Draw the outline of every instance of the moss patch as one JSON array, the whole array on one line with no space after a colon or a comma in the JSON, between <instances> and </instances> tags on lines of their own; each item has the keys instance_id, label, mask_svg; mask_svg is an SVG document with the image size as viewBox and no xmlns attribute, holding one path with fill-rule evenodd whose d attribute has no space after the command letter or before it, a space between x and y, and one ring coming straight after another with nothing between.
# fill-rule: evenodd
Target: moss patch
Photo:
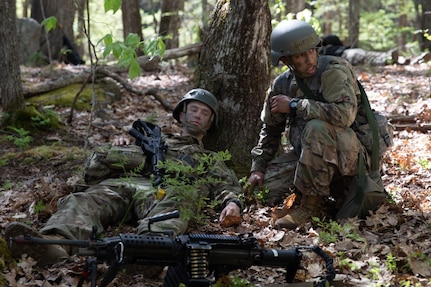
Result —
<instances>
[{"instance_id":1,"label":"moss patch","mask_svg":"<svg viewBox=\"0 0 431 287\"><path fill-rule=\"evenodd\" d=\"M65 107L71 107L79 90L81 89L82 84L75 84L62 88L37 96L27 99L27 102L36 105L48 106ZM99 82L94 85L94 91L97 103L102 106L117 100L121 95L121 91L117 84L111 81L104 80ZM77 99L74 108L77 110L82 110L91 111L93 87L91 84L87 84Z\"/></svg>"},{"instance_id":2,"label":"moss patch","mask_svg":"<svg viewBox=\"0 0 431 287\"><path fill-rule=\"evenodd\" d=\"M14 259L13 259L8 246L4 238L0 238L0 255L1 253L0 262L0 286L8 286L8 282L6 280L2 275L4 270L9 266L13 266L16 264L15 263Z\"/></svg>"}]
</instances>

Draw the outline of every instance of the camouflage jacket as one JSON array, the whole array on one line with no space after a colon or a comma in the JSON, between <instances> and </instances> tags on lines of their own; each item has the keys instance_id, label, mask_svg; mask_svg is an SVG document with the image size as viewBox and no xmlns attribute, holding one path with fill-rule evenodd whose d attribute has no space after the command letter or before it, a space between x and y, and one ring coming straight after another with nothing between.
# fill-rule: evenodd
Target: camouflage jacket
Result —
<instances>
[{"instance_id":1,"label":"camouflage jacket","mask_svg":"<svg viewBox=\"0 0 431 287\"><path fill-rule=\"evenodd\" d=\"M150 176L152 171L150 167L146 165L142 171L146 158L140 147L134 145L126 146L117 146L107 145L95 149L92 155L87 161L84 173L84 178L87 185L102 184L107 181L111 186L116 181L106 180L111 178L132 177L131 182L134 182L133 177L136 177L136 183L142 182L143 179L147 179L147 182L151 181ZM205 176L217 179L217 182L204 184L201 188L200 191L203 196L220 203L220 207L224 207L226 203L232 200L238 203L238 196L241 192L241 188L238 180L234 172L225 165L224 161L218 161L211 166L205 166L206 171ZM198 167L201 163L197 155L211 154L215 153L205 149L201 142L192 137L184 136L168 135L164 134L163 138L167 146L166 160L180 160L184 164ZM119 185L123 185L125 181L117 181ZM135 170L139 170L138 175Z\"/></svg>"},{"instance_id":2,"label":"camouflage jacket","mask_svg":"<svg viewBox=\"0 0 431 287\"><path fill-rule=\"evenodd\" d=\"M261 114L262 126L258 143L252 150L252 166L251 171L260 171L265 172L268 161L273 159L280 147L282 133L288 128L289 140L295 151L299 154L301 149L301 134L306 122L313 119L318 119L327 122L336 127L346 131L348 135L355 133L350 128L356 117L360 103L360 92L356 83L356 76L350 64L342 58L330 56L320 56L317 71L313 77L303 80L313 94L313 99L305 98L304 93L298 88L294 74L288 70L276 78L268 90ZM287 113L270 113L270 97L281 94L299 99L295 117L290 117ZM348 150L350 146L357 146L358 141L356 136L345 136L337 134L338 146L343 150ZM339 166L345 166L342 162Z\"/></svg>"}]
</instances>

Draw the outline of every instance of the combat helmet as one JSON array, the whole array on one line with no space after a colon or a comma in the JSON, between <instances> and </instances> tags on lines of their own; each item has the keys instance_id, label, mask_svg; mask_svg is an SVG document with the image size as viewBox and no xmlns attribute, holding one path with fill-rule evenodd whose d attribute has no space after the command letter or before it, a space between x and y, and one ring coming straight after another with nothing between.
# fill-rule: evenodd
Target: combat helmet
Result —
<instances>
[{"instance_id":1,"label":"combat helmet","mask_svg":"<svg viewBox=\"0 0 431 287\"><path fill-rule=\"evenodd\" d=\"M306 22L299 20L283 20L275 27L270 36L271 56L271 61L274 66L277 66L280 58L284 56L288 56L300 54L312 48L319 46L321 40L312 26Z\"/></svg>"},{"instance_id":2,"label":"combat helmet","mask_svg":"<svg viewBox=\"0 0 431 287\"><path fill-rule=\"evenodd\" d=\"M205 104L210 107L213 113L212 125L211 129L216 127L218 119L218 111L219 105L217 100L213 94L205 89L197 88L198 89L193 89L186 93L176 106L173 112L173 117L179 122L181 122L180 117L180 113L185 111L187 102L192 101L192 100L201 102Z\"/></svg>"}]
</instances>

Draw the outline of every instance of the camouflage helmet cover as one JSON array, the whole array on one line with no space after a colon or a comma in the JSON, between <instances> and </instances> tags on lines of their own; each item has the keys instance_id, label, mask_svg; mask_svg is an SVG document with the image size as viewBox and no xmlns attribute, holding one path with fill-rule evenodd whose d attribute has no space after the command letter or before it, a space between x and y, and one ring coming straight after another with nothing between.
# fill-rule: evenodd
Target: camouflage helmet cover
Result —
<instances>
[{"instance_id":1,"label":"camouflage helmet cover","mask_svg":"<svg viewBox=\"0 0 431 287\"><path fill-rule=\"evenodd\" d=\"M274 66L277 66L280 58L284 56L288 56L300 54L319 45L321 40L312 26L306 22L299 20L283 20L275 27L270 36L271 56L271 61Z\"/></svg>"},{"instance_id":2,"label":"camouflage helmet cover","mask_svg":"<svg viewBox=\"0 0 431 287\"><path fill-rule=\"evenodd\" d=\"M205 104L210 107L214 115L213 120L213 127L217 126L219 104L215 96L210 92L204 89L198 88L197 89L193 89L186 93L183 97L178 103L173 112L173 117L179 122L181 122L180 117L180 113L185 111L185 107L188 101L198 101Z\"/></svg>"}]
</instances>

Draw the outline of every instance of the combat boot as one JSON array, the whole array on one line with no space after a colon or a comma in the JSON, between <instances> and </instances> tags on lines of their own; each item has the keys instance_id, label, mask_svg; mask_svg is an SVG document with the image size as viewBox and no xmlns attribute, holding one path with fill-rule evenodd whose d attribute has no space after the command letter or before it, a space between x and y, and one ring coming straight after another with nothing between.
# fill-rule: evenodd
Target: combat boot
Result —
<instances>
[{"instance_id":1,"label":"combat boot","mask_svg":"<svg viewBox=\"0 0 431 287\"><path fill-rule=\"evenodd\" d=\"M66 239L59 235L43 235L36 230L25 224L20 222L12 222L7 225L5 232L5 237L8 243L11 244L10 249L12 256L17 259L21 259L22 254L26 254L31 257L36 261L38 266L41 266L49 264L53 264L70 257L66 249L59 245L43 244L21 244L10 242L10 238L16 237L22 235L47 239Z\"/></svg>"},{"instance_id":2,"label":"combat boot","mask_svg":"<svg viewBox=\"0 0 431 287\"><path fill-rule=\"evenodd\" d=\"M285 216L278 219L274 222L274 227L278 229L283 228L293 229L302 224L309 222L313 217L318 215L320 210L322 201L322 197L318 196L302 195L300 206L294 209L289 210Z\"/></svg>"}]
</instances>

